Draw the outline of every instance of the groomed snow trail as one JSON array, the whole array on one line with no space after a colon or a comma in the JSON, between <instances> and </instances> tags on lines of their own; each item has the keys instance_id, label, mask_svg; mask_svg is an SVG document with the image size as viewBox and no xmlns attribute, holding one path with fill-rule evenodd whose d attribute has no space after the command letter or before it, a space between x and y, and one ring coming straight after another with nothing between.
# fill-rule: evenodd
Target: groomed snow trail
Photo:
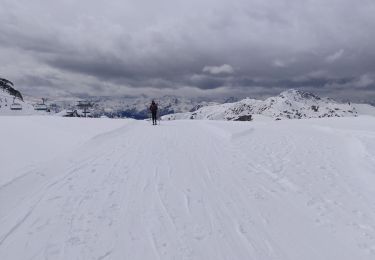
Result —
<instances>
[{"instance_id":1,"label":"groomed snow trail","mask_svg":"<svg viewBox=\"0 0 375 260\"><path fill-rule=\"evenodd\" d=\"M0 187L0 259L221 259L290 260L375 259L375 120L370 118L352 119L284 121L280 122L252 123L193 121L162 122L160 126L152 126L147 122L127 121L122 128L96 136L70 154L45 164Z\"/></svg>"}]
</instances>

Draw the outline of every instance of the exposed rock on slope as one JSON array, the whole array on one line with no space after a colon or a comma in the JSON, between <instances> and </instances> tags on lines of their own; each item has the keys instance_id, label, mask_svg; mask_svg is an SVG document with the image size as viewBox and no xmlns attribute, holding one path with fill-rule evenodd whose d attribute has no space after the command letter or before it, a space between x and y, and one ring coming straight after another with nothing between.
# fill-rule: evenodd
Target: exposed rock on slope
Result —
<instances>
[{"instance_id":1,"label":"exposed rock on slope","mask_svg":"<svg viewBox=\"0 0 375 260\"><path fill-rule=\"evenodd\" d=\"M18 90L14 89L14 85L11 81L1 78L0 79L0 90L2 90L10 95L15 97L23 101L23 98L21 94Z\"/></svg>"},{"instance_id":2,"label":"exposed rock on slope","mask_svg":"<svg viewBox=\"0 0 375 260\"><path fill-rule=\"evenodd\" d=\"M35 114L34 108L30 103L24 102L23 98L21 94L18 90L14 89L13 83L5 79L0 78L0 115L26 115Z\"/></svg>"}]
</instances>

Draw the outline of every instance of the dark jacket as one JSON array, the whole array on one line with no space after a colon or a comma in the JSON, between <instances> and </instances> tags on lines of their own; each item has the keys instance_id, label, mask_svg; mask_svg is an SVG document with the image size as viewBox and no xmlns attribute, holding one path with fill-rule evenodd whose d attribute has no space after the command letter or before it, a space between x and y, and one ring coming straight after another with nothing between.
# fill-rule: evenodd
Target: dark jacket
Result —
<instances>
[{"instance_id":1,"label":"dark jacket","mask_svg":"<svg viewBox=\"0 0 375 260\"><path fill-rule=\"evenodd\" d=\"M151 108L149 108L152 113L156 113L158 109L158 107L156 103L152 103L150 107Z\"/></svg>"}]
</instances>

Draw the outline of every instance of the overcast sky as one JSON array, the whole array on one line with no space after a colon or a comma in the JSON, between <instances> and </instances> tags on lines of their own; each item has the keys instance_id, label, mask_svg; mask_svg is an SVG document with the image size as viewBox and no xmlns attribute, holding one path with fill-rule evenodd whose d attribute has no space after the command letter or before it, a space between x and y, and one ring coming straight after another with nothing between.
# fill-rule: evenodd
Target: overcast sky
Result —
<instances>
[{"instance_id":1,"label":"overcast sky","mask_svg":"<svg viewBox=\"0 0 375 260\"><path fill-rule=\"evenodd\" d=\"M0 0L0 77L10 79L23 93L34 96L129 95L159 95L170 94L190 96L268 96L289 88L302 88L319 94L356 100L375 98L375 0L169 0Z\"/></svg>"}]
</instances>

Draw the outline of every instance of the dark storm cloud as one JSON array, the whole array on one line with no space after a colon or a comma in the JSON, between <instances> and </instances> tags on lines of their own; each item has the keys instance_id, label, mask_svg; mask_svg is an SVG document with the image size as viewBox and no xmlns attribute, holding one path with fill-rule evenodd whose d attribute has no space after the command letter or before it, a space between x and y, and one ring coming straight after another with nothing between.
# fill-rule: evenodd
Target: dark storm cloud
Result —
<instances>
[{"instance_id":1,"label":"dark storm cloud","mask_svg":"<svg viewBox=\"0 0 375 260\"><path fill-rule=\"evenodd\" d=\"M74 1L70 0L53 1L41 0L0 0L0 75L14 81L21 89L29 94L46 95L121 95L149 93L156 94L171 93L187 95L204 95L252 95L272 94L287 88L302 88L334 96L339 92L342 97L375 97L375 33L375 2L371 0L354 1L350 0L320 0L312 1L290 0L239 0L235 1L213 0L194 0L190 1L172 0L147 1L115 0L111 1L91 0Z\"/></svg>"}]
</instances>

